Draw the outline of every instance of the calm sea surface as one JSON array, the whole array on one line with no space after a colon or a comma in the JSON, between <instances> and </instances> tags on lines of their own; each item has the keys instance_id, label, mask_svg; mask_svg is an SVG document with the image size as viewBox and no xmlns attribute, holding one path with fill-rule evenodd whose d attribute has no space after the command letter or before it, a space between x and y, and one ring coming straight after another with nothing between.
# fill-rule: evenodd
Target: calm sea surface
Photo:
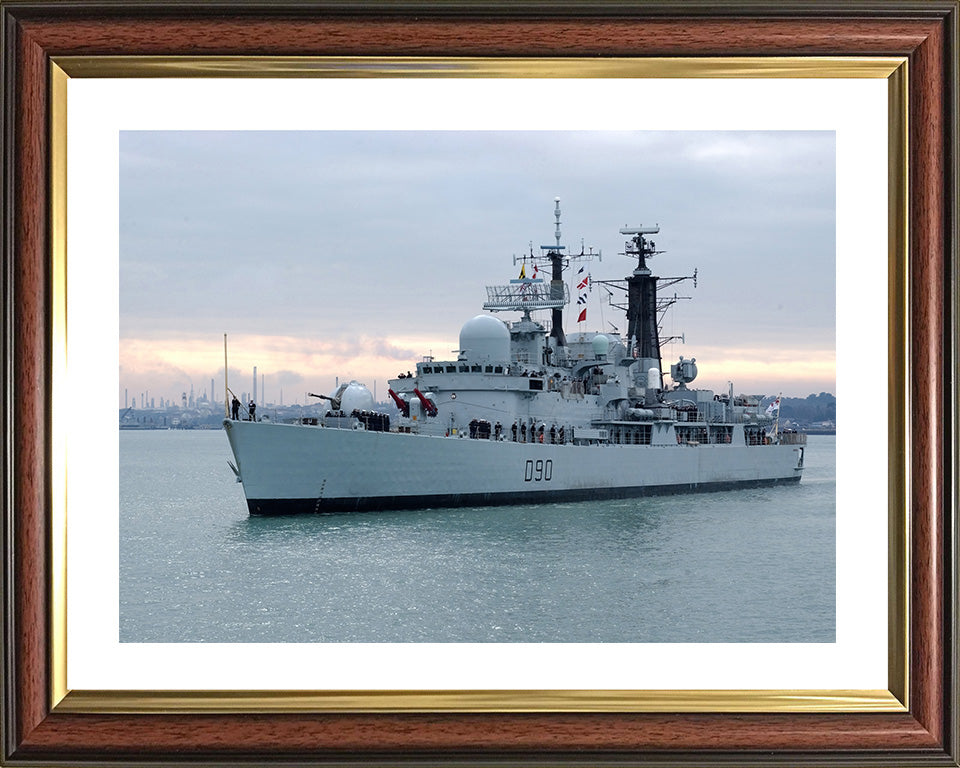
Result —
<instances>
[{"instance_id":1,"label":"calm sea surface","mask_svg":"<svg viewBox=\"0 0 960 768\"><path fill-rule=\"evenodd\" d=\"M151 431L120 433L120 640L132 642L833 642L835 638L835 437L811 435L805 457L806 468L800 486L601 502L269 518L249 518L242 492L226 462L232 456L222 431Z\"/></svg>"}]
</instances>

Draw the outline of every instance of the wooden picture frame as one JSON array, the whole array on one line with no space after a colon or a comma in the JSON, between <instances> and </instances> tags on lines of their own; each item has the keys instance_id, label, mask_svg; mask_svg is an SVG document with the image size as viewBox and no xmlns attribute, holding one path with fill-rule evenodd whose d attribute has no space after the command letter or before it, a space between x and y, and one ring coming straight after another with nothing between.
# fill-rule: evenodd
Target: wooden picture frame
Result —
<instances>
[{"instance_id":1,"label":"wooden picture frame","mask_svg":"<svg viewBox=\"0 0 960 768\"><path fill-rule=\"evenodd\" d=\"M11 764L130 763L490 764L905 764L958 765L957 594L957 394L957 2L823 3L628 4L352 3L80 2L0 2L2 37L3 162L4 578L3 761ZM906 482L893 490L905 497L907 529L890 537L904 550L904 593L891 594L891 614L903 616L904 638L892 627L891 695L907 706L843 711L738 711L713 705L677 712L667 696L656 711L617 706L526 707L368 707L356 699L338 710L319 711L277 695L267 707L226 701L203 707L204 692L181 696L175 704L147 707L135 695L122 705L60 699L57 677L65 662L51 595L63 588L56 569L55 460L51 443L52 379L57 356L57 273L50 254L63 246L63 223L51 215L62 209L50 180L64 142L50 119L59 88L57 60L72 57L88 65L105 56L150 57L356 57L746 57L756 64L758 57L897 57L907 60L907 168L903 200L891 200L891 210L906 210L907 229L891 227L891 235L905 240L909 268L893 288L906 302L904 348L904 413L900 413Z\"/></svg>"}]
</instances>

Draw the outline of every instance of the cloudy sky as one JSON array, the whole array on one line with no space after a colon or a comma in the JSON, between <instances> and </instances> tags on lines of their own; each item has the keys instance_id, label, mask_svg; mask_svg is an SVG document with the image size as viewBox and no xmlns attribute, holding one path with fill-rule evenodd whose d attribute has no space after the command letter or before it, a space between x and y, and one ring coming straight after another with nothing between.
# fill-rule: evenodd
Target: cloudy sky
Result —
<instances>
[{"instance_id":1,"label":"cloudy sky","mask_svg":"<svg viewBox=\"0 0 960 768\"><path fill-rule=\"evenodd\" d=\"M663 347L665 369L679 355L698 358L698 386L725 390L730 379L738 391L799 396L835 389L835 134L827 131L716 132L368 131L275 132L121 131L120 141L120 405L126 392L179 400L181 391L204 393L215 378L218 400L223 394L223 333L229 333L231 389L250 391L254 364L264 376L267 401L303 402L305 391L331 391L336 377L362 380L383 398L387 379L411 368L423 355L452 356L462 323L482 310L486 287L518 276L512 257L554 241L554 197L561 198L563 239L569 251L579 252L581 242L603 255L588 266L595 279L624 278L634 263L622 256L621 226L660 225L654 271L662 276L699 274L698 286L672 287L693 299L678 303L665 318L663 335L685 334L686 343ZM600 304L606 294L598 287L591 293L586 330L626 326L620 311ZM576 328L572 308L567 309L567 330Z\"/></svg>"}]
</instances>

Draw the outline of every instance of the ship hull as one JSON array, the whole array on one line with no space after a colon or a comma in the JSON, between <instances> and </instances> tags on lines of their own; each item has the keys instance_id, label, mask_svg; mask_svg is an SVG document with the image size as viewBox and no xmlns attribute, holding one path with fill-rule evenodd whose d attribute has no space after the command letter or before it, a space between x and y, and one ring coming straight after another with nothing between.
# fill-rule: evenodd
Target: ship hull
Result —
<instances>
[{"instance_id":1,"label":"ship hull","mask_svg":"<svg viewBox=\"0 0 960 768\"><path fill-rule=\"evenodd\" d=\"M279 424L228 421L224 424L244 488L250 514L259 515L522 504L567 501L580 501L721 490L755 486L798 483L802 472L802 447L793 445L550 445Z\"/></svg>"}]
</instances>

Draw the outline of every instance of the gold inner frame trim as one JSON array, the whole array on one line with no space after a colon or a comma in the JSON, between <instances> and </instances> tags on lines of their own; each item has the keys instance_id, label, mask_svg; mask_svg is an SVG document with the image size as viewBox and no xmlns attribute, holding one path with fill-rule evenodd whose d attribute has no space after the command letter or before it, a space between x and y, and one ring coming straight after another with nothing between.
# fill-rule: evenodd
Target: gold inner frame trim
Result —
<instances>
[{"instance_id":1,"label":"gold inner frame trim","mask_svg":"<svg viewBox=\"0 0 960 768\"><path fill-rule=\"evenodd\" d=\"M337 57L282 56L274 57L214 56L206 57L152 56L63 56L52 59L71 77L97 78L202 78L235 77L256 78L299 77L388 78L393 77L522 78L887 78L906 61L901 57L783 57L611 58L596 59L576 58L547 58Z\"/></svg>"},{"instance_id":2,"label":"gold inner frame trim","mask_svg":"<svg viewBox=\"0 0 960 768\"><path fill-rule=\"evenodd\" d=\"M67 187L66 183L67 119L66 109L68 76L57 65L51 65L49 84L51 122L50 127L50 235L52 252L50 256L51 272L51 428L51 472L50 551L52 565L50 575L51 601L50 606L52 635L50 644L52 701L57 702L67 694L67 623L66 619L67 583L66 561L67 555L67 439L64 417L69 411L67 373L67 288L66 233Z\"/></svg>"},{"instance_id":3,"label":"gold inner frame trim","mask_svg":"<svg viewBox=\"0 0 960 768\"><path fill-rule=\"evenodd\" d=\"M139 713L201 712L230 714L249 712L298 713L361 712L371 713L430 712L689 712L693 713L802 712L844 711L849 712L877 712L906 711L889 691L875 690L582 690L384 691L109 691L72 691L57 708L58 712L130 714Z\"/></svg>"},{"instance_id":4,"label":"gold inner frame trim","mask_svg":"<svg viewBox=\"0 0 960 768\"><path fill-rule=\"evenodd\" d=\"M909 466L911 454L910 394L908 370L910 329L909 297L910 273L908 216L909 212L908 121L909 86L908 63L904 62L888 79L888 411L888 641L888 683L890 691L909 708L909 617L910 549Z\"/></svg>"},{"instance_id":5,"label":"gold inner frame trim","mask_svg":"<svg viewBox=\"0 0 960 768\"><path fill-rule=\"evenodd\" d=\"M51 604L51 706L55 711L76 713L409 712L902 712L908 709L909 629L909 561L907 381L908 279L907 59L900 57L806 57L611 59L499 59L404 57L231 57L78 56L52 58L50 76L50 211L52 295L52 421ZM67 683L67 550L66 517L67 436L64 428L67 352L66 216L67 166L67 82L72 78L450 77L597 78L869 78L888 80L888 177L889 361L888 602L888 690L669 690L317 691L171 691L69 690Z\"/></svg>"}]
</instances>

